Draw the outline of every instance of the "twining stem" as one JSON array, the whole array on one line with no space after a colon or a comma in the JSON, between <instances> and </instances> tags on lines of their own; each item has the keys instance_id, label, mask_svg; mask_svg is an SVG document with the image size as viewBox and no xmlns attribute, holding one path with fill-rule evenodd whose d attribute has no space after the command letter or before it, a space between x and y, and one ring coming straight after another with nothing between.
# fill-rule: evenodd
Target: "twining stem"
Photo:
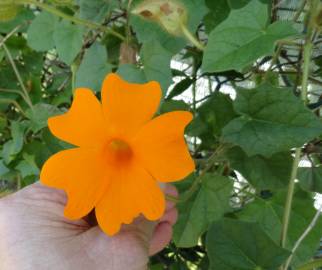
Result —
<instances>
[{"instance_id":1,"label":"twining stem","mask_svg":"<svg viewBox=\"0 0 322 270\"><path fill-rule=\"evenodd\" d=\"M112 29L90 21L81 19L67 14L49 5L40 2L36 0L20 0L19 3L22 4L31 4L36 6L46 11L62 18L70 21L76 23L76 24L85 26L92 29L104 31L104 32L108 33L117 37L123 41L125 40L125 37L116 31Z\"/></svg>"},{"instance_id":2,"label":"twining stem","mask_svg":"<svg viewBox=\"0 0 322 270\"><path fill-rule=\"evenodd\" d=\"M189 41L194 45L200 50L203 51L205 48L205 46L192 34L184 23L179 24L181 25L181 29L183 34L186 38Z\"/></svg>"},{"instance_id":3,"label":"twining stem","mask_svg":"<svg viewBox=\"0 0 322 270\"><path fill-rule=\"evenodd\" d=\"M282 49L283 45L297 45L297 43L293 41L287 40L280 40L278 43L277 48L274 54L269 67L267 71L269 71L270 71L278 59ZM302 0L302 1L297 11L292 20L295 23L303 11L304 8L306 4L307 0ZM268 72L265 73L264 79L267 79L268 76Z\"/></svg>"},{"instance_id":4,"label":"twining stem","mask_svg":"<svg viewBox=\"0 0 322 270\"><path fill-rule=\"evenodd\" d=\"M306 4L307 0L302 0L302 1L296 13L293 18L293 21L296 22L300 16L303 11L304 8Z\"/></svg>"},{"instance_id":5,"label":"twining stem","mask_svg":"<svg viewBox=\"0 0 322 270\"><path fill-rule=\"evenodd\" d=\"M320 207L316 213L314 217L307 228L305 230L298 240L296 242L294 246L291 251L291 254L287 260L285 265L285 269L289 269L288 268L291 262L296 251L302 242L314 227L316 224L321 214L322 208L322 206L320 206Z\"/></svg>"},{"instance_id":6,"label":"twining stem","mask_svg":"<svg viewBox=\"0 0 322 270\"><path fill-rule=\"evenodd\" d=\"M283 45L282 43L278 43L277 49L276 50L272 58L269 66L264 76L264 79L265 81L268 77L269 73L279 57L280 53L282 49Z\"/></svg>"},{"instance_id":7,"label":"twining stem","mask_svg":"<svg viewBox=\"0 0 322 270\"><path fill-rule=\"evenodd\" d=\"M18 31L21 26L22 25L19 25L17 26L11 31L3 38L0 40L0 49L6 41L13 35Z\"/></svg>"},{"instance_id":8,"label":"twining stem","mask_svg":"<svg viewBox=\"0 0 322 270\"><path fill-rule=\"evenodd\" d=\"M295 181L297 174L298 167L301 156L301 148L297 148L295 151L295 155L292 168L287 195L285 206L282 226L281 241L281 246L285 248L290 216L294 191ZM313 32L311 23L309 23L306 39L305 40L303 56L304 59L303 64L303 71L301 93L301 97L304 104L305 104L307 100L308 84L309 73L311 56L313 47L312 39L312 32ZM314 9L316 0L311 2L310 12L312 16ZM287 266L281 268L287 270Z\"/></svg>"},{"instance_id":9,"label":"twining stem","mask_svg":"<svg viewBox=\"0 0 322 270\"><path fill-rule=\"evenodd\" d=\"M197 83L197 69L198 71L196 60L197 59L193 58L192 76L193 81L192 88L192 106L193 114L196 115L197 109L196 105L196 101ZM193 138L193 151L196 152L197 148L197 138L195 135Z\"/></svg>"},{"instance_id":10,"label":"twining stem","mask_svg":"<svg viewBox=\"0 0 322 270\"><path fill-rule=\"evenodd\" d=\"M301 156L301 148L297 148L295 151L295 155L292 167L291 175L289 183L287 195L284 212L282 227L281 240L281 246L285 248L287 234L290 216L291 209L293 196L294 192L295 180L297 173L299 163Z\"/></svg>"},{"instance_id":11,"label":"twining stem","mask_svg":"<svg viewBox=\"0 0 322 270\"><path fill-rule=\"evenodd\" d=\"M293 195L294 191L295 179L297 174L298 166L300 159L301 152L301 148L296 148L295 155L289 185L283 219L283 223L281 239L281 247L285 247L288 228L291 208ZM311 54L313 45L312 44L311 39L307 39L306 43L304 46L304 57L303 70L302 85L301 98L305 104L307 99L308 81L309 71Z\"/></svg>"},{"instance_id":12,"label":"twining stem","mask_svg":"<svg viewBox=\"0 0 322 270\"><path fill-rule=\"evenodd\" d=\"M17 67L9 50L4 43L2 46L11 65L13 69L18 81L23 92L25 97L25 100L28 106L29 106L32 111L33 109L33 105L31 100L29 96L29 94L24 84L21 76Z\"/></svg>"},{"instance_id":13,"label":"twining stem","mask_svg":"<svg viewBox=\"0 0 322 270\"><path fill-rule=\"evenodd\" d=\"M310 60L313 47L313 45L310 38L309 38L304 47L303 56L304 60L303 69L302 86L301 97L304 103L308 102L307 101L307 94L308 84L309 74Z\"/></svg>"}]
</instances>

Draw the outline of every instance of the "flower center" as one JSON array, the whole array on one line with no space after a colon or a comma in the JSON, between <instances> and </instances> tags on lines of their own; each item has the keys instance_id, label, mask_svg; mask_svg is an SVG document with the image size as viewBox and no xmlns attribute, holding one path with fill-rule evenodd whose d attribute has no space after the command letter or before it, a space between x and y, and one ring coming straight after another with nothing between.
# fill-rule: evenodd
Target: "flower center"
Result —
<instances>
[{"instance_id":1,"label":"flower center","mask_svg":"<svg viewBox=\"0 0 322 270\"><path fill-rule=\"evenodd\" d=\"M130 160L133 154L132 150L128 143L122 140L118 139L114 139L110 141L109 141L106 146L104 150L106 154L108 161L115 165L120 164L121 164Z\"/></svg>"}]
</instances>

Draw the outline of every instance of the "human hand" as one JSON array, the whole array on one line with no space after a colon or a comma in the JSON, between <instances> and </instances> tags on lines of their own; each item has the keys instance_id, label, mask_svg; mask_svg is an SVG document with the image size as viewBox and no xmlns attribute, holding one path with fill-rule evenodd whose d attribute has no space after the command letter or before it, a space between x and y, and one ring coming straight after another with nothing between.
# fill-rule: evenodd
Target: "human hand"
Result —
<instances>
[{"instance_id":1,"label":"human hand","mask_svg":"<svg viewBox=\"0 0 322 270\"><path fill-rule=\"evenodd\" d=\"M71 221L63 217L63 210L67 199L65 194L62 190L52 189L36 183L0 200L0 269L5 270L78 270L136 270L147 269L148 257L163 249L169 242L172 236L172 225L176 222L177 212L173 203L167 203L166 211L164 215L156 226L143 218L137 218L133 224L123 226L121 231L117 235L110 237L104 234L97 225L91 225L91 216L79 220ZM173 196L177 196L177 190L172 186L166 186L165 192Z\"/></svg>"}]
</instances>

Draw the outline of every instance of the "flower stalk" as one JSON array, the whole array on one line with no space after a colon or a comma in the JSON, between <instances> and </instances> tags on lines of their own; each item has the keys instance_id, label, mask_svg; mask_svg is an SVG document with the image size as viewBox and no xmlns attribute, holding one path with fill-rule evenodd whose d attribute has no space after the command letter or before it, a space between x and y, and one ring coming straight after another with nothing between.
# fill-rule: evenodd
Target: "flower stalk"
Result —
<instances>
[{"instance_id":1,"label":"flower stalk","mask_svg":"<svg viewBox=\"0 0 322 270\"><path fill-rule=\"evenodd\" d=\"M181 23L181 27L182 33L187 40L189 41L200 50L203 51L205 48L205 46L191 33L185 24Z\"/></svg>"}]
</instances>

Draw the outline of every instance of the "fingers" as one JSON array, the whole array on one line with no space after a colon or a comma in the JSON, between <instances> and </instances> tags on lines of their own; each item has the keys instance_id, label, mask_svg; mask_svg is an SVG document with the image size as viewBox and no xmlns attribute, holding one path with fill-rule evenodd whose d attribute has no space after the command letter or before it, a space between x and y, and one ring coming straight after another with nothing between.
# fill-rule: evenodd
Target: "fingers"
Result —
<instances>
[{"instance_id":1,"label":"fingers","mask_svg":"<svg viewBox=\"0 0 322 270\"><path fill-rule=\"evenodd\" d=\"M160 218L160 223L165 222L169 223L170 225L174 225L176 223L178 216L178 212L176 208L173 208L169 210L165 212L165 213L161 219Z\"/></svg>"},{"instance_id":2,"label":"fingers","mask_svg":"<svg viewBox=\"0 0 322 270\"><path fill-rule=\"evenodd\" d=\"M176 208L175 207L175 203L170 201L167 201L166 210L158 225L156 225L152 238L150 242L149 252L150 256L155 254L162 250L171 240L172 236L172 227L176 222L178 217L178 213ZM165 193L174 197L178 197L178 193L175 187L171 185L167 185L165 189Z\"/></svg>"},{"instance_id":3,"label":"fingers","mask_svg":"<svg viewBox=\"0 0 322 270\"><path fill-rule=\"evenodd\" d=\"M150 243L149 254L151 256L157 253L163 249L171 240L172 236L172 225L169 224L171 223L165 222L160 222L155 228L153 236Z\"/></svg>"},{"instance_id":4,"label":"fingers","mask_svg":"<svg viewBox=\"0 0 322 270\"><path fill-rule=\"evenodd\" d=\"M47 187L38 182L35 183L30 185L12 194L4 198L7 199L13 199L16 201L26 201L35 203L39 204L47 202L51 202L56 203L60 205L65 205L67 200L67 196L63 190L56 189Z\"/></svg>"}]
</instances>

